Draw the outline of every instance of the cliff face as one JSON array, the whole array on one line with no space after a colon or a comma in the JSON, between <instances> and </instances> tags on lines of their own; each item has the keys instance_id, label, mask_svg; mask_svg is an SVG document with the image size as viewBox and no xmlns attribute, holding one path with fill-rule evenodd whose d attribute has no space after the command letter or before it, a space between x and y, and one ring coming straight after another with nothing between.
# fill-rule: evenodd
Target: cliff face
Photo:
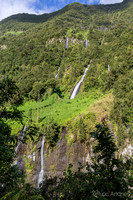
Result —
<instances>
[{"instance_id":1,"label":"cliff face","mask_svg":"<svg viewBox=\"0 0 133 200\"><path fill-rule=\"evenodd\" d=\"M56 147L52 150L51 149L47 149L46 143L45 141L43 154L44 158L43 162L44 166L44 177L47 176L53 176L62 177L64 171L70 163L71 165L72 163L74 171L78 171L79 167L83 166L84 167L85 167L87 159L88 159L89 148L88 148L83 144L80 143L76 140L71 146L67 144L67 142L65 138L66 133L67 135L66 127L62 132L61 136L62 140L61 138L57 143ZM41 169L41 141L37 143L30 143L30 141L27 145L23 144L20 145L18 151L18 159L17 163L20 169L24 171L25 169L27 176L27 182L31 183L34 187L37 187L39 173Z\"/></svg>"},{"instance_id":2,"label":"cliff face","mask_svg":"<svg viewBox=\"0 0 133 200\"><path fill-rule=\"evenodd\" d=\"M75 171L77 171L80 165L79 163L84 166L85 165L86 155L85 149L86 151L85 145L82 144L77 141L71 146L68 146L68 145L65 139L66 132L65 128L62 134L62 139L59 141L58 142L55 149L51 152L48 152L48 155L46 159L45 172L46 175L51 176L55 175L59 177L61 177L63 174L63 172L69 164L72 164L74 168Z\"/></svg>"},{"instance_id":3,"label":"cliff face","mask_svg":"<svg viewBox=\"0 0 133 200\"><path fill-rule=\"evenodd\" d=\"M70 127L74 125L75 121L73 120L78 120L77 118L72 120L73 124L69 125L68 125L63 129L58 141L55 146L54 149L48 148L48 145L46 139L45 141L43 151L43 177L48 176L55 176L60 177L62 176L64 171L70 163L71 165L72 163L74 171L78 171L79 166L83 166L83 170L85 171L85 168L86 162L90 161L90 158L92 154L92 148L93 142L89 137L89 133L93 130L95 126L90 127L92 122L89 117L91 115L86 115L88 116L87 121L87 126L86 128L88 132L87 140L86 140L89 145L86 146L84 143L80 143L79 140L77 130L76 131L72 129L70 132ZM26 171L27 177L26 181L30 183L35 187L37 187L38 183L39 172L41 171L41 159L42 141L42 137L41 139L40 137L39 142L34 142L29 140L27 141L27 145L21 143L18 148L18 165L21 170ZM88 112L91 113L95 113L96 123L102 124L105 119L109 127L111 127L111 123L108 118L113 100L113 98L112 94L108 94L105 99L105 96L98 100L89 108Z\"/></svg>"}]
</instances>

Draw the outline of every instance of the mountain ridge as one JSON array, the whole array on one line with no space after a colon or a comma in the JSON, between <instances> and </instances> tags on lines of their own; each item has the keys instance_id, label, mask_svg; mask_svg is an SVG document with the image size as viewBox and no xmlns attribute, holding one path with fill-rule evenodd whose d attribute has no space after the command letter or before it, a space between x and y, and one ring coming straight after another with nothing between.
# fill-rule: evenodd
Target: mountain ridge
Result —
<instances>
[{"instance_id":1,"label":"mountain ridge","mask_svg":"<svg viewBox=\"0 0 133 200\"><path fill-rule=\"evenodd\" d=\"M76 9L77 9L82 6L86 7L87 8L92 8L103 9L105 11L104 9L106 9L107 13L109 11L111 11L110 6L112 7L112 10L114 10L118 9L117 5L118 7L119 5L119 9L124 9L126 5L127 6L129 5L127 4L133 1L131 0L124 0L124 1L120 3L113 4L101 5L103 4L97 5L92 5L82 4L78 2L75 2L68 5L61 9L51 13L45 13L41 15L31 14L26 13L20 14L16 14L8 17L0 21L0 25L1 24L5 23L11 20L17 20L21 22L25 22L40 23L44 22L54 17L63 13L64 12L65 12L71 8L77 6ZM29 17L30 19L28 22Z\"/></svg>"}]
</instances>

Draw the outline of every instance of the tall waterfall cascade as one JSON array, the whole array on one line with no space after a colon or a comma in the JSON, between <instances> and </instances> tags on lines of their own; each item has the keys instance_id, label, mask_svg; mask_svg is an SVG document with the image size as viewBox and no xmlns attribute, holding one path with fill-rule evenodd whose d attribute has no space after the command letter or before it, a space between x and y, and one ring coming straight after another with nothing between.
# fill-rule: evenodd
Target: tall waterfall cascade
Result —
<instances>
[{"instance_id":1,"label":"tall waterfall cascade","mask_svg":"<svg viewBox=\"0 0 133 200\"><path fill-rule=\"evenodd\" d=\"M68 45L69 39L67 35L65 46L65 48L68 48Z\"/></svg>"},{"instance_id":2,"label":"tall waterfall cascade","mask_svg":"<svg viewBox=\"0 0 133 200\"><path fill-rule=\"evenodd\" d=\"M81 84L83 81L88 70L90 66L91 65L88 65L84 72L84 73L82 77L78 83L76 85L70 97L70 99L74 99L76 95L77 95L80 88Z\"/></svg>"},{"instance_id":3,"label":"tall waterfall cascade","mask_svg":"<svg viewBox=\"0 0 133 200\"><path fill-rule=\"evenodd\" d=\"M110 72L110 65L108 65L108 72Z\"/></svg>"},{"instance_id":4,"label":"tall waterfall cascade","mask_svg":"<svg viewBox=\"0 0 133 200\"><path fill-rule=\"evenodd\" d=\"M57 79L59 74L60 68L59 66L58 69L57 73L55 77L55 79Z\"/></svg>"},{"instance_id":5,"label":"tall waterfall cascade","mask_svg":"<svg viewBox=\"0 0 133 200\"><path fill-rule=\"evenodd\" d=\"M39 186L42 182L43 181L44 169L44 149L45 137L42 138L41 151L41 171L39 172L38 181L38 188Z\"/></svg>"}]
</instances>

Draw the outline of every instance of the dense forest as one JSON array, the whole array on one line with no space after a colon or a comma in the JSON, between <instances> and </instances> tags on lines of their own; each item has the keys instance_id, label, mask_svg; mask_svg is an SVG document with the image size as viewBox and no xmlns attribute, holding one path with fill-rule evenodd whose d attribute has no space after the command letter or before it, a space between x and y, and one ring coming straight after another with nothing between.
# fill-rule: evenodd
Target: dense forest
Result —
<instances>
[{"instance_id":1,"label":"dense forest","mask_svg":"<svg viewBox=\"0 0 133 200\"><path fill-rule=\"evenodd\" d=\"M122 157L122 153L124 149L130 146L133 152L133 37L133 0L125 0L121 3L109 5L83 5L79 3L72 3L60 10L49 14L38 15L20 14L14 15L0 21L0 196L1 200L42 199L111 199L132 199L131 192L133 180L132 158L128 156L125 161ZM67 145L72 147L77 142L84 145L88 148L92 147L94 154L91 161L86 166L86 170L84 173L83 166L79 167L79 171L73 170L73 163L69 162L63 176L61 177L46 177L38 189L30 183L29 172L33 173L34 166L30 165L26 159L27 152L23 153L23 160L26 162L24 171L14 164L18 157L18 152L15 151L18 143L32 146L30 150L37 153L39 148L35 147L42 137L45 137L46 147L51 154L56 148L58 142L62 140L64 131ZM82 78L85 75L83 80L74 99L70 99L75 87ZM27 132L23 134L24 125ZM67 157L71 156L68 150Z\"/></svg>"}]
</instances>

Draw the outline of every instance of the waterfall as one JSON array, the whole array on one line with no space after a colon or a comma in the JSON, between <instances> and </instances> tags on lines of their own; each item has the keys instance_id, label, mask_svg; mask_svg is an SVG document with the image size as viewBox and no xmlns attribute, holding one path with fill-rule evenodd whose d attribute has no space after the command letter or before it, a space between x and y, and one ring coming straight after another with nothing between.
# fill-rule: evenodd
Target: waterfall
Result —
<instances>
[{"instance_id":1,"label":"waterfall","mask_svg":"<svg viewBox=\"0 0 133 200\"><path fill-rule=\"evenodd\" d=\"M122 154L123 157L127 157L129 159L132 157L133 153L133 146L130 144L128 144L123 150L121 154Z\"/></svg>"},{"instance_id":2,"label":"waterfall","mask_svg":"<svg viewBox=\"0 0 133 200\"><path fill-rule=\"evenodd\" d=\"M34 151L32 155L32 159L35 163L36 157L36 155Z\"/></svg>"},{"instance_id":3,"label":"waterfall","mask_svg":"<svg viewBox=\"0 0 133 200\"><path fill-rule=\"evenodd\" d=\"M39 186L42 182L43 180L44 166L44 149L45 137L42 138L41 152L41 171L39 172L38 181L38 188Z\"/></svg>"},{"instance_id":4,"label":"waterfall","mask_svg":"<svg viewBox=\"0 0 133 200\"><path fill-rule=\"evenodd\" d=\"M20 141L15 149L16 154L18 151L19 145L20 147Z\"/></svg>"},{"instance_id":5,"label":"waterfall","mask_svg":"<svg viewBox=\"0 0 133 200\"><path fill-rule=\"evenodd\" d=\"M88 40L86 38L85 41L84 45L87 49L88 45Z\"/></svg>"},{"instance_id":6,"label":"waterfall","mask_svg":"<svg viewBox=\"0 0 133 200\"><path fill-rule=\"evenodd\" d=\"M125 163L127 159L131 159L133 155L133 145L131 144L127 144L127 145L123 150L121 154L122 154L123 159L124 163Z\"/></svg>"},{"instance_id":7,"label":"waterfall","mask_svg":"<svg viewBox=\"0 0 133 200\"><path fill-rule=\"evenodd\" d=\"M88 153L86 157L86 162L89 162L90 160L90 154Z\"/></svg>"},{"instance_id":8,"label":"waterfall","mask_svg":"<svg viewBox=\"0 0 133 200\"><path fill-rule=\"evenodd\" d=\"M110 72L110 65L108 65L108 72Z\"/></svg>"},{"instance_id":9,"label":"waterfall","mask_svg":"<svg viewBox=\"0 0 133 200\"><path fill-rule=\"evenodd\" d=\"M55 78L56 80L58 78L60 67L58 67L58 70L56 75Z\"/></svg>"},{"instance_id":10,"label":"waterfall","mask_svg":"<svg viewBox=\"0 0 133 200\"><path fill-rule=\"evenodd\" d=\"M69 39L67 35L65 46L65 48L68 48L68 43Z\"/></svg>"},{"instance_id":11,"label":"waterfall","mask_svg":"<svg viewBox=\"0 0 133 200\"><path fill-rule=\"evenodd\" d=\"M80 88L80 86L82 82L83 81L87 71L88 71L88 70L90 66L91 65L88 65L84 72L83 76L82 77L78 83L76 85L70 97L70 99L74 99L76 95L77 95Z\"/></svg>"},{"instance_id":12,"label":"waterfall","mask_svg":"<svg viewBox=\"0 0 133 200\"><path fill-rule=\"evenodd\" d=\"M26 129L28 127L24 126L22 133L20 136L20 139L21 141L19 141L19 142L16 148L15 147L15 152L18 153L18 149L21 143L21 142L22 141L25 135Z\"/></svg>"},{"instance_id":13,"label":"waterfall","mask_svg":"<svg viewBox=\"0 0 133 200\"><path fill-rule=\"evenodd\" d=\"M21 137L20 138L22 141L23 139L24 138L27 127L25 126L24 126Z\"/></svg>"}]
</instances>

